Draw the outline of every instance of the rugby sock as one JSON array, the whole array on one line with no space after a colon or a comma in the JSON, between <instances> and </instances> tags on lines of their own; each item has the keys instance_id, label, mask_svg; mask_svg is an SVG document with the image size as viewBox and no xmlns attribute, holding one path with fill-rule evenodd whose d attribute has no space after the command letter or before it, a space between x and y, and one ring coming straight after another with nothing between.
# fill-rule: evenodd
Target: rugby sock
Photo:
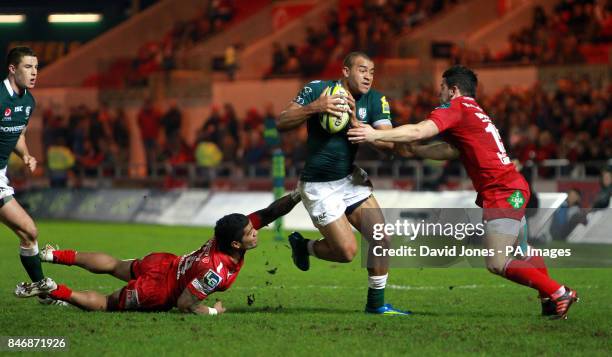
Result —
<instances>
[{"instance_id":1,"label":"rugby sock","mask_svg":"<svg viewBox=\"0 0 612 357\"><path fill-rule=\"evenodd\" d=\"M504 276L508 279L517 283L537 289L540 292L541 296L551 296L557 292L562 286L544 274L532 265L525 261L512 259L506 265Z\"/></svg>"},{"instance_id":2,"label":"rugby sock","mask_svg":"<svg viewBox=\"0 0 612 357\"><path fill-rule=\"evenodd\" d=\"M26 271L32 282L37 282L45 278L42 270L41 261L39 255L38 256L39 250L37 242L32 248L26 248L20 246L20 259L23 266Z\"/></svg>"},{"instance_id":3,"label":"rugby sock","mask_svg":"<svg viewBox=\"0 0 612 357\"><path fill-rule=\"evenodd\" d=\"M549 277L548 272L548 271L543 258L540 256L531 256L524 260L532 265L539 271L543 274ZM546 299L549 297L540 293L539 296L542 299Z\"/></svg>"},{"instance_id":4,"label":"rugby sock","mask_svg":"<svg viewBox=\"0 0 612 357\"><path fill-rule=\"evenodd\" d=\"M55 264L70 265L68 266L76 264L75 263L76 257L76 251L74 250L54 250L53 253L53 261Z\"/></svg>"},{"instance_id":5,"label":"rugby sock","mask_svg":"<svg viewBox=\"0 0 612 357\"><path fill-rule=\"evenodd\" d=\"M368 276L368 283L367 306L368 308L375 309L379 308L383 306L385 301L384 294L388 274L380 276Z\"/></svg>"},{"instance_id":6,"label":"rugby sock","mask_svg":"<svg viewBox=\"0 0 612 357\"><path fill-rule=\"evenodd\" d=\"M314 245L316 241L317 240L308 240L307 245L307 250L309 255L312 256L316 257L316 254L314 250Z\"/></svg>"},{"instance_id":7,"label":"rugby sock","mask_svg":"<svg viewBox=\"0 0 612 357\"><path fill-rule=\"evenodd\" d=\"M72 294L72 290L65 285L61 284L59 284L56 290L55 290L48 294L53 298L58 300L69 301L70 298Z\"/></svg>"},{"instance_id":8,"label":"rugby sock","mask_svg":"<svg viewBox=\"0 0 612 357\"><path fill-rule=\"evenodd\" d=\"M544 275L549 276L547 268L544 260L543 257L539 256L531 256L524 260L533 266Z\"/></svg>"},{"instance_id":9,"label":"rugby sock","mask_svg":"<svg viewBox=\"0 0 612 357\"><path fill-rule=\"evenodd\" d=\"M555 300L562 296L566 292L566 288L563 286L560 287L560 288L551 295L551 299Z\"/></svg>"}]
</instances>

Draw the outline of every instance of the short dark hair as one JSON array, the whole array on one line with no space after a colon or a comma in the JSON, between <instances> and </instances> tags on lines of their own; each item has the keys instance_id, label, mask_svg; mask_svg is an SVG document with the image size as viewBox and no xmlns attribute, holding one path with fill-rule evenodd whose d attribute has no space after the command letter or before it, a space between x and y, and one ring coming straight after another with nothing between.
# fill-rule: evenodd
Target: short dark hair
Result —
<instances>
[{"instance_id":1,"label":"short dark hair","mask_svg":"<svg viewBox=\"0 0 612 357\"><path fill-rule=\"evenodd\" d=\"M370 57L365 53L361 51L354 51L350 53L344 58L343 65L345 67L351 68L353 65L356 58L361 57L366 59L367 60L372 61Z\"/></svg>"},{"instance_id":2,"label":"short dark hair","mask_svg":"<svg viewBox=\"0 0 612 357\"><path fill-rule=\"evenodd\" d=\"M231 245L232 241L242 242L244 228L248 225L249 221L248 217L242 214L234 213L223 217L217 221L214 229L215 231L215 239L216 239L220 250L227 253L232 250Z\"/></svg>"},{"instance_id":3,"label":"short dark hair","mask_svg":"<svg viewBox=\"0 0 612 357\"><path fill-rule=\"evenodd\" d=\"M30 47L22 46L13 47L9 52L7 56L7 60L6 64L7 68L10 65L18 66L24 56L31 56L36 57L35 53Z\"/></svg>"},{"instance_id":4,"label":"short dark hair","mask_svg":"<svg viewBox=\"0 0 612 357\"><path fill-rule=\"evenodd\" d=\"M478 82L476 74L470 69L464 66L459 65L455 65L446 70L443 74L443 78L445 79L446 83L449 88L455 86L460 90L462 95L468 96L474 98L476 94L476 90Z\"/></svg>"}]
</instances>

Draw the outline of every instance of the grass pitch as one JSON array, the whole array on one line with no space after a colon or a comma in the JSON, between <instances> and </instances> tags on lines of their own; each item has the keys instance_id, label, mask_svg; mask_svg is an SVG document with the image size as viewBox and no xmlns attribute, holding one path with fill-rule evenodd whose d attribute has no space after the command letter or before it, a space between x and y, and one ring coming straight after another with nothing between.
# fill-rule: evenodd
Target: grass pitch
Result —
<instances>
[{"instance_id":1,"label":"grass pitch","mask_svg":"<svg viewBox=\"0 0 612 357\"><path fill-rule=\"evenodd\" d=\"M608 355L612 349L612 269L556 269L551 272L554 277L578 290L582 301L573 307L568 321L548 321L539 316L539 303L533 291L506 281L481 269L396 269L391 271L386 298L398 308L411 309L415 314L409 317L364 315L363 311L367 286L367 276L358 259L350 264L336 264L313 260L310 272L300 272L292 265L288 245L273 241L271 231L260 231L258 248L249 252L240 276L229 291L212 295L210 299L221 299L229 310L226 314L216 317L187 315L174 311L166 313L90 313L71 308L39 305L35 299L18 299L12 296L15 283L27 279L17 256L17 238L3 226L0 242L0 336L66 336L70 342L69 355L209 355L222 353L228 355L437 355L444 353L467 355L480 354L541 355ZM211 236L211 229L127 224L110 224L38 221L41 243L50 242L81 251L104 251L121 258L136 258L158 250L182 254L197 248ZM74 289L92 289L109 294L125 284L109 276L92 274L76 267L44 265L46 274ZM316 237L315 232L305 236Z\"/></svg>"}]
</instances>

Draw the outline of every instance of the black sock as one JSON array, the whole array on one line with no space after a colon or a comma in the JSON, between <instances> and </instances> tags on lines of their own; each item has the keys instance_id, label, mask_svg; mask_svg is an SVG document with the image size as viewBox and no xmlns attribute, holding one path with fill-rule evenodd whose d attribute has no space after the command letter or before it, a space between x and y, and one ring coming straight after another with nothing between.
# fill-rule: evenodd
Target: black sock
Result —
<instances>
[{"instance_id":1,"label":"black sock","mask_svg":"<svg viewBox=\"0 0 612 357\"><path fill-rule=\"evenodd\" d=\"M45 278L44 277L40 258L37 254L32 256L26 256L20 255L21 262L32 282L37 282Z\"/></svg>"},{"instance_id":2,"label":"black sock","mask_svg":"<svg viewBox=\"0 0 612 357\"><path fill-rule=\"evenodd\" d=\"M385 289L376 289L368 288L367 301L367 307L369 308L376 309L383 306L384 304L384 293Z\"/></svg>"}]
</instances>

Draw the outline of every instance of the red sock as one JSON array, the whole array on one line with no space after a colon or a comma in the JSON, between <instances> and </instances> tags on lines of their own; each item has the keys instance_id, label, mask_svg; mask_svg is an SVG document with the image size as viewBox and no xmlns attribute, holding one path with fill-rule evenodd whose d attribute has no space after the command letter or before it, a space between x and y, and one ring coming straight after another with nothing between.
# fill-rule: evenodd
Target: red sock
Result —
<instances>
[{"instance_id":1,"label":"red sock","mask_svg":"<svg viewBox=\"0 0 612 357\"><path fill-rule=\"evenodd\" d=\"M67 265L71 265L75 264L76 256L76 251L74 250L55 250L53 251L54 263L59 264Z\"/></svg>"},{"instance_id":2,"label":"red sock","mask_svg":"<svg viewBox=\"0 0 612 357\"><path fill-rule=\"evenodd\" d=\"M53 298L58 300L69 301L70 298L72 294L72 290L65 285L62 284L58 285L58 286L56 290L52 291L49 295Z\"/></svg>"},{"instance_id":3,"label":"red sock","mask_svg":"<svg viewBox=\"0 0 612 357\"><path fill-rule=\"evenodd\" d=\"M540 293L541 296L550 296L562 286L544 274L537 268L525 261L512 259L506 266L505 273L506 278L517 283L537 289Z\"/></svg>"},{"instance_id":4,"label":"red sock","mask_svg":"<svg viewBox=\"0 0 612 357\"><path fill-rule=\"evenodd\" d=\"M539 256L532 256L525 260L525 261L532 265L533 266L544 275L549 276L547 268L544 260L543 257Z\"/></svg>"}]
</instances>

